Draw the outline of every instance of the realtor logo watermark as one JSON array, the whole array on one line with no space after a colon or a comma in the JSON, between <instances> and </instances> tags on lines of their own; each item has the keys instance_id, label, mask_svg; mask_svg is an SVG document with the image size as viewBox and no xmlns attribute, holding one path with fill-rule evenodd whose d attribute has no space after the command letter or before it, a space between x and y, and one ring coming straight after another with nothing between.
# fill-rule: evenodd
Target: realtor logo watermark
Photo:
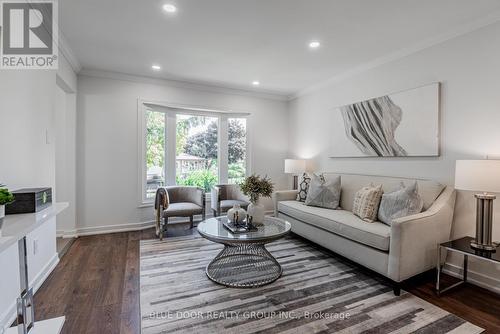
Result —
<instances>
[{"instance_id":1,"label":"realtor logo watermark","mask_svg":"<svg viewBox=\"0 0 500 334\"><path fill-rule=\"evenodd\" d=\"M58 30L56 22L57 18L57 2L54 0L27 1L12 0L8 1L0 1L0 69L57 69L58 65L58 49L57 44L58 38Z\"/></svg>"}]
</instances>

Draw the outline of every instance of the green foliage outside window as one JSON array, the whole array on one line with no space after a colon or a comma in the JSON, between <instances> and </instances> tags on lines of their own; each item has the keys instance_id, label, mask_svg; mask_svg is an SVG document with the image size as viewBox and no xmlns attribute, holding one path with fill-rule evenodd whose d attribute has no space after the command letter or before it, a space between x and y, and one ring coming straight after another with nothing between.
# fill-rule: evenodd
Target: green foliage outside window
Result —
<instances>
[{"instance_id":1,"label":"green foliage outside window","mask_svg":"<svg viewBox=\"0 0 500 334\"><path fill-rule=\"evenodd\" d=\"M218 178L215 172L211 170L195 170L190 173L184 178L176 177L176 183L179 185L192 186L196 186L201 188L208 192L211 190L212 186L217 183Z\"/></svg>"},{"instance_id":2,"label":"green foliage outside window","mask_svg":"<svg viewBox=\"0 0 500 334\"><path fill-rule=\"evenodd\" d=\"M229 164L228 169L228 178L230 183L234 184L238 184L244 181L244 179L246 175L246 170L245 163L244 161L242 162Z\"/></svg>"},{"instance_id":3,"label":"green foliage outside window","mask_svg":"<svg viewBox=\"0 0 500 334\"><path fill-rule=\"evenodd\" d=\"M186 140L183 148L185 153L207 159L216 159L218 151L218 139L217 141L218 129L217 122L214 121L209 124L206 131L198 133L187 138L181 138L178 131L177 142ZM246 148L246 129L241 123L236 120L229 120L228 125L228 144L229 152L228 160L229 164L237 163L245 158Z\"/></svg>"},{"instance_id":4,"label":"green foliage outside window","mask_svg":"<svg viewBox=\"0 0 500 334\"><path fill-rule=\"evenodd\" d=\"M163 113L157 112L152 112L148 111L146 114L147 129L146 138L146 142L147 148L146 157L147 167L148 169L154 166L160 167L164 166L164 158L165 136L165 118Z\"/></svg>"}]
</instances>

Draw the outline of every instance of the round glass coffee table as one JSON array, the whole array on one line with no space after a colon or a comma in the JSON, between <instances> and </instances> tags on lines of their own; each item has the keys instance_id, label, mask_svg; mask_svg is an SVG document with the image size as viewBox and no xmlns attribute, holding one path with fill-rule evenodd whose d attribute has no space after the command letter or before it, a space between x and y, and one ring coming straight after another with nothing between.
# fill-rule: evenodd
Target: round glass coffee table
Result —
<instances>
[{"instance_id":1,"label":"round glass coffee table","mask_svg":"<svg viewBox=\"0 0 500 334\"><path fill-rule=\"evenodd\" d=\"M282 273L282 269L279 263L265 247L266 244L281 238L288 234L291 229L290 223L278 218L270 217L266 217L263 223L259 225L257 231L238 233L233 233L223 226L223 222L227 221L227 217L208 218L197 226L199 234L208 240L225 245L223 249L206 267L206 273L209 279L224 286L242 288L257 287L271 283L278 279Z\"/></svg>"}]
</instances>

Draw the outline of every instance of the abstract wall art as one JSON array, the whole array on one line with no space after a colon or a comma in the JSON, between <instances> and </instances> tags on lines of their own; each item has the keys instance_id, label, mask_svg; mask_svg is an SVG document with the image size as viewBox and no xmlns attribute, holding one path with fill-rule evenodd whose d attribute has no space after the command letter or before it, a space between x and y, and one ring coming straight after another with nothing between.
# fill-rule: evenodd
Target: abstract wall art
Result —
<instances>
[{"instance_id":1,"label":"abstract wall art","mask_svg":"<svg viewBox=\"0 0 500 334\"><path fill-rule=\"evenodd\" d=\"M332 113L333 120L332 125L332 152L331 157L386 157L439 156L439 82L429 85L397 93L387 95L335 108Z\"/></svg>"}]
</instances>

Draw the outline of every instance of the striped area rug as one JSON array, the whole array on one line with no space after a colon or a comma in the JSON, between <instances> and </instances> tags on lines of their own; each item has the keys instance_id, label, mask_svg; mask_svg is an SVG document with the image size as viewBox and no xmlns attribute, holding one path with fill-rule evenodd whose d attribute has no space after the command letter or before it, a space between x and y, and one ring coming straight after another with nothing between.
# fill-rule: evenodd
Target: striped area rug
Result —
<instances>
[{"instance_id":1,"label":"striped area rug","mask_svg":"<svg viewBox=\"0 0 500 334\"><path fill-rule=\"evenodd\" d=\"M278 260L283 268L283 276L272 284L254 289L243 289L227 288L211 282L205 275L205 267L223 247L199 237L190 236L166 239L162 242L155 240L140 241L140 293L142 334L173 333L337 333L482 333L482 329L425 301L405 292L398 297L394 296L392 289L379 278L301 239L288 237L268 245L268 249Z\"/></svg>"}]
</instances>

